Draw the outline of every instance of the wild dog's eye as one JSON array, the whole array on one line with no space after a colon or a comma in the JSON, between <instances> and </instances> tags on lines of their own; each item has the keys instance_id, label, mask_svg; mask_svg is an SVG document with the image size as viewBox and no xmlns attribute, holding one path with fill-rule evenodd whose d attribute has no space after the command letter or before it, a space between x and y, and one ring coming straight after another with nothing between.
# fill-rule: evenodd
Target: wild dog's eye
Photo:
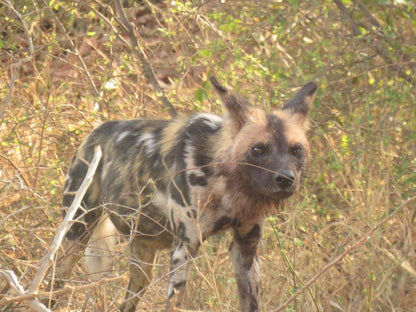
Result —
<instances>
[{"instance_id":1,"label":"wild dog's eye","mask_svg":"<svg viewBox=\"0 0 416 312\"><path fill-rule=\"evenodd\" d=\"M301 158L303 156L304 152L303 147L300 145L296 145L292 147L291 150L292 155L298 158Z\"/></svg>"},{"instance_id":2,"label":"wild dog's eye","mask_svg":"<svg viewBox=\"0 0 416 312\"><path fill-rule=\"evenodd\" d=\"M255 156L261 156L266 152L267 148L263 143L258 143L252 147L252 154Z\"/></svg>"}]
</instances>

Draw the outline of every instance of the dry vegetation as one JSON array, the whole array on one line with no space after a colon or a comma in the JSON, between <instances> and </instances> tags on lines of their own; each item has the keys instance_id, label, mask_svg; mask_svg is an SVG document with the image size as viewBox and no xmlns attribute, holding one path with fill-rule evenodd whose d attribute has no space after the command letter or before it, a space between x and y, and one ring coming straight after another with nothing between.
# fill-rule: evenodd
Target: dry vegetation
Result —
<instances>
[{"instance_id":1,"label":"dry vegetation","mask_svg":"<svg viewBox=\"0 0 416 312\"><path fill-rule=\"evenodd\" d=\"M217 1L211 0L179 1L124 1L124 11L133 28L134 34L124 24L110 1L0 0L0 265L0 269L13 270L24 290L29 288L38 270L38 262L48 250L62 216L61 197L65 173L75 149L93 127L108 119L169 117L168 109L159 98L164 94L180 115L203 110L220 113L221 109L206 81L212 73L256 102L270 109L279 105L299 86L310 80L318 81L320 88L312 116L311 142L313 158L303 189L279 215L270 217L261 247L261 311L273 311L292 298L284 311L414 311L416 304L416 200L405 201L415 195L416 183L416 69L416 9L413 1L340 0L328 1ZM185 306L188 311L238 311L235 281L227 255L229 236L213 237L203 245L191 271ZM114 257L114 271L104 280L92 283L81 266L77 267L67 289L52 296L60 299L54 311L115 311L124 295L128 255L122 252ZM168 268L167 253L160 253L156 260L155 277L139 307L139 311L158 311L164 308ZM28 311L27 300L0 277L0 311ZM40 286L40 297L48 297L43 282ZM150 80L152 68L161 90Z\"/></svg>"}]
</instances>

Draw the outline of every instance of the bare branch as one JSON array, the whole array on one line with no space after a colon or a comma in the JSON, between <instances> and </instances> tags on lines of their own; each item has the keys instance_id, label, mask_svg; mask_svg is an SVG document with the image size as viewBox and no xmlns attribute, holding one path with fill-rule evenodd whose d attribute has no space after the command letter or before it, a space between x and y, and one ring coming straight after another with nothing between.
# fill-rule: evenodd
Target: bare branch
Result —
<instances>
[{"instance_id":1,"label":"bare branch","mask_svg":"<svg viewBox=\"0 0 416 312\"><path fill-rule=\"evenodd\" d=\"M9 0L4 2L14 14L18 17L22 24L27 40L29 55L19 60L11 66L11 71L12 71L8 93L4 101L4 103L0 111L0 120L4 114L11 99L13 92L15 81L17 80L18 74L23 63L30 61L33 57L34 51L33 43L29 28L25 20L22 16L14 7L11 1Z\"/></svg>"},{"instance_id":2,"label":"bare branch","mask_svg":"<svg viewBox=\"0 0 416 312\"><path fill-rule=\"evenodd\" d=\"M137 37L132 26L128 21L121 3L120 0L114 0L114 3L116 11L119 16L120 22L125 29L128 33L133 51L136 53L142 66L143 73L145 77L149 82L158 94L163 104L167 109L171 117L175 117L177 115L176 110L167 98L163 90L160 86L155 76L155 74L147 56L142 47L144 45L139 45Z\"/></svg>"},{"instance_id":3,"label":"bare branch","mask_svg":"<svg viewBox=\"0 0 416 312\"><path fill-rule=\"evenodd\" d=\"M12 270L0 270L0 276L7 280L12 289L20 296L25 296L25 292L23 286L21 285L20 284L16 275ZM34 298L33 299L29 301L29 304L32 309L36 311L43 312L50 312L50 310L48 309L42 304Z\"/></svg>"},{"instance_id":4,"label":"bare branch","mask_svg":"<svg viewBox=\"0 0 416 312\"><path fill-rule=\"evenodd\" d=\"M27 294L21 293L23 294L13 297L7 298L3 298L0 302L0 306L13 303L18 302L35 299L36 298L43 299L47 299L51 297L51 296L55 297L63 295L69 293L73 293L75 290L80 291L101 286L105 284L111 283L115 283L126 280L126 276L119 276L115 277L103 278L95 282L90 283L83 285L74 286L68 285L58 290L52 291L47 291L41 292L34 294ZM9 277L7 275L10 271L14 276L14 272L7 270L0 270L0 274L1 274L7 278Z\"/></svg>"},{"instance_id":5,"label":"bare branch","mask_svg":"<svg viewBox=\"0 0 416 312\"><path fill-rule=\"evenodd\" d=\"M71 225L70 221L72 220L76 212L79 207L84 196L88 188L92 181L101 158L102 154L100 146L95 146L94 156L90 164L87 172L83 182L78 190L74 199L66 214L64 219L58 229L48 251L40 261L38 265L39 269L29 288L27 292L30 293L36 292L38 289L40 284L44 278L50 265L52 262L53 258L62 242L63 239L66 233L69 229Z\"/></svg>"},{"instance_id":6,"label":"bare branch","mask_svg":"<svg viewBox=\"0 0 416 312\"><path fill-rule=\"evenodd\" d=\"M40 312L51 311L37 300L37 296L32 297L32 295L36 295L39 287L47 272L59 247L61 244L64 237L71 225L70 221L72 220L88 188L92 181L99 163L102 156L102 152L100 146L95 146L94 156L90 164L85 177L71 205L68 209L66 216L58 229L47 253L42 258L38 263L39 269L26 293L23 288L19 283L14 272L10 270L1 270L0 273L7 279L9 284L22 299L27 300L30 306L36 311L42 311Z\"/></svg>"},{"instance_id":7,"label":"bare branch","mask_svg":"<svg viewBox=\"0 0 416 312\"><path fill-rule=\"evenodd\" d=\"M38 263L39 269L30 286L26 292L19 283L18 280L14 272L10 270L1 270L0 273L7 280L9 284L22 300L28 300L29 305L36 311L51 311L38 301L36 295L40 285L45 276L64 237L71 225L71 221L80 205L82 200L92 181L99 163L102 156L102 152L100 146L95 146L94 156L90 164L85 177L71 205L68 209L66 216L58 229L47 253L42 258Z\"/></svg>"},{"instance_id":8,"label":"bare branch","mask_svg":"<svg viewBox=\"0 0 416 312\"><path fill-rule=\"evenodd\" d=\"M370 46L385 62L393 67L397 70L399 76L405 80L412 85L414 85L413 78L400 68L400 62L397 66L392 60L386 51L386 47L380 42L375 42L375 44ZM341 0L333 0L338 7L341 12L343 16L349 20L351 26L351 30L354 36L358 36L362 34L357 24L353 18L350 15L347 9L344 5ZM358 5L370 21L373 27L382 32L377 21L375 19L362 3L355 0L354 3ZM359 25L371 33L372 29L371 26L363 25ZM410 60L409 61L412 65L414 62L410 61L413 58L409 58L406 54L406 60ZM359 39L364 41L364 38ZM404 54L402 51L402 58Z\"/></svg>"}]
</instances>

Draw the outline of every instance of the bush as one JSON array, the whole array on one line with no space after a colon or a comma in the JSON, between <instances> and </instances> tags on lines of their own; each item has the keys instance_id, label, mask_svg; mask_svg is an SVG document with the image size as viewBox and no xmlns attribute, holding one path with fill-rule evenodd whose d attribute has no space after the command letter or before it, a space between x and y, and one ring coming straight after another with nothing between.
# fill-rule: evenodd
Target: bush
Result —
<instances>
[{"instance_id":1,"label":"bush","mask_svg":"<svg viewBox=\"0 0 416 312\"><path fill-rule=\"evenodd\" d=\"M134 29L130 34L109 1L63 1L37 2L18 0L12 2L2 1L0 31L1 65L0 158L0 266L14 271L25 288L29 286L37 270L36 264L46 251L61 219L60 201L65 173L76 148L93 127L105 120L114 119L169 117L172 112L166 103L170 102L180 115L200 111L221 112L206 79L214 73L229 86L234 86L255 103L270 110L283 104L295 89L309 80L318 81L320 88L312 114L311 144L313 157L305 184L300 193L279 215L270 217L261 247L261 311L270 311L287 301L317 272L323 272L302 294L290 303L287 311L404 311L416 305L415 201L396 210L416 189L415 46L416 39L415 6L411 1L181 1L125 1L124 13ZM185 308L234 312L238 306L232 269L226 259L229 237L212 237L203 246L189 280ZM71 295L66 294L58 305L63 309L113 310L122 299L125 280L95 287L83 274L81 265L69 283L75 287ZM139 307L142 312L160 310L164 307L168 266L164 253L157 258L155 278ZM5 311L25 311L27 302L11 298L18 295L1 282L0 308ZM377 224L376 229L364 244L348 249ZM115 268L122 277L128 258L124 255ZM346 250L346 254L325 271L325 266ZM92 286L77 290L80 285Z\"/></svg>"}]
</instances>

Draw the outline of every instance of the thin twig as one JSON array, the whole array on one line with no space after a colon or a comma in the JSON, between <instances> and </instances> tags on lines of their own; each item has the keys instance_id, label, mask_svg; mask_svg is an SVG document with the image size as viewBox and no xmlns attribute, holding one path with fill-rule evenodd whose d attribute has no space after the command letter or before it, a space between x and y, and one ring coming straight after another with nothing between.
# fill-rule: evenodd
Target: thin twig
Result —
<instances>
[{"instance_id":1,"label":"thin twig","mask_svg":"<svg viewBox=\"0 0 416 312\"><path fill-rule=\"evenodd\" d=\"M12 71L14 70L10 81L9 90L7 95L4 101L4 103L1 110L0 111L0 119L2 118L6 110L9 103L10 103L11 97L13 93L14 85L21 67L23 63L24 62L20 61L14 66L11 66Z\"/></svg>"},{"instance_id":2,"label":"thin twig","mask_svg":"<svg viewBox=\"0 0 416 312\"><path fill-rule=\"evenodd\" d=\"M25 292L23 286L21 285L20 284L16 275L12 270L0 270L0 276L7 280L11 288L20 296L17 297L20 297L25 296ZM34 299L30 300L29 303L30 307L34 310L40 312L49 312L51 311L34 298Z\"/></svg>"},{"instance_id":3,"label":"thin twig","mask_svg":"<svg viewBox=\"0 0 416 312\"><path fill-rule=\"evenodd\" d=\"M288 300L277 308L270 312L277 312L282 311L292 302L300 295L304 292L318 280L323 274L340 261L346 256L369 240L376 230L380 228L384 224L391 219L401 210L410 203L415 200L416 200L416 196L413 196L405 201L396 209L389 215L373 227L358 240L350 246L346 247L344 252L337 256L312 277Z\"/></svg>"},{"instance_id":4,"label":"thin twig","mask_svg":"<svg viewBox=\"0 0 416 312\"><path fill-rule=\"evenodd\" d=\"M39 262L39 269L28 290L28 293L32 293L37 291L48 269L51 264L56 253L66 233L69 229L71 225L70 221L72 220L76 212L79 207L84 196L88 188L92 181L101 158L102 154L100 146L96 146L94 152L94 156L89 166L88 170L84 179L73 201L66 214L64 219L58 229L47 253Z\"/></svg>"},{"instance_id":5,"label":"thin twig","mask_svg":"<svg viewBox=\"0 0 416 312\"><path fill-rule=\"evenodd\" d=\"M7 0L7 1L2 2L18 17L22 24L27 40L29 55L19 60L11 66L12 74L10 82L9 89L8 93L4 101L4 103L0 111L0 119L2 118L12 97L15 81L17 80L18 74L23 63L31 61L33 57L34 51L33 43L29 28L26 22L22 16L14 7L11 1Z\"/></svg>"},{"instance_id":6,"label":"thin twig","mask_svg":"<svg viewBox=\"0 0 416 312\"><path fill-rule=\"evenodd\" d=\"M163 90L157 80L153 69L146 54L145 53L141 45L139 45L138 39L131 24L128 21L121 3L120 0L114 0L114 3L116 11L119 16L119 20L128 33L132 47L132 49L137 55L142 66L143 73L145 77L156 91L158 95L163 104L168 110L169 114L172 118L177 115L176 110L167 98Z\"/></svg>"},{"instance_id":7,"label":"thin twig","mask_svg":"<svg viewBox=\"0 0 416 312\"><path fill-rule=\"evenodd\" d=\"M37 298L40 299L47 299L51 296L56 297L69 293L73 293L75 290L80 291L104 285L104 284L120 282L126 280L126 276L118 276L116 277L103 278L95 282L87 283L89 284L75 286L67 285L59 290L49 291L45 291L34 294L26 294L22 293L22 295L7 298L3 298L0 302L0 306L2 306L16 302L20 302ZM8 270L0 270L0 274L4 273L4 272Z\"/></svg>"},{"instance_id":8,"label":"thin twig","mask_svg":"<svg viewBox=\"0 0 416 312\"><path fill-rule=\"evenodd\" d=\"M39 269L27 291L24 291L23 287L19 284L16 276L14 272L10 270L1 270L0 273L8 280L9 284L21 298L28 300L28 304L36 311L44 312L51 311L37 300L37 294L39 287L47 272L57 251L61 244L64 237L71 225L70 221L72 220L76 212L79 207L84 196L93 179L102 155L102 152L100 146L96 146L94 152L94 156L89 166L85 177L70 206L64 219L58 229L48 251L38 263Z\"/></svg>"},{"instance_id":9,"label":"thin twig","mask_svg":"<svg viewBox=\"0 0 416 312\"><path fill-rule=\"evenodd\" d=\"M373 45L369 45L386 63L394 67L397 71L399 76L405 80L412 85L414 85L413 78L400 68L400 65L394 64L394 63L386 51L386 47L381 44L378 40ZM353 35L357 37L361 35L361 32L357 24L350 14L349 14L348 10L344 5L341 0L333 0L338 7L344 17L348 19L350 23ZM371 15L371 14L365 7L365 6L358 1L353 2L358 5L362 11L365 9L364 13L370 20L373 26L377 28L380 32L380 28L375 26L379 23ZM364 28L371 33L372 30L370 26L364 25L359 25ZM364 37L358 40L363 41L367 44L367 42ZM406 54L406 59L410 60L413 58L409 58ZM405 54L402 52L403 56Z\"/></svg>"},{"instance_id":10,"label":"thin twig","mask_svg":"<svg viewBox=\"0 0 416 312\"><path fill-rule=\"evenodd\" d=\"M86 64L83 58L79 52L75 44L68 34L64 26L61 21L56 15L55 13L50 6L45 0L42 0L45 5L49 10L54 18L57 24L67 39L70 46L72 50L71 52L76 56L81 64L84 74L86 77L90 85L92 90L95 97L99 97L99 92L97 89Z\"/></svg>"},{"instance_id":11,"label":"thin twig","mask_svg":"<svg viewBox=\"0 0 416 312\"><path fill-rule=\"evenodd\" d=\"M53 83L55 70L53 70L51 80L50 78L49 85L46 97L46 101L44 107L44 111L42 125L41 132L39 140L39 146L38 157L35 167L36 165L36 170L33 184L33 188L36 189L37 182L39 173L39 168L42 157L42 152L43 146L44 136L46 125L48 115L49 103L51 95L51 91Z\"/></svg>"}]
</instances>

